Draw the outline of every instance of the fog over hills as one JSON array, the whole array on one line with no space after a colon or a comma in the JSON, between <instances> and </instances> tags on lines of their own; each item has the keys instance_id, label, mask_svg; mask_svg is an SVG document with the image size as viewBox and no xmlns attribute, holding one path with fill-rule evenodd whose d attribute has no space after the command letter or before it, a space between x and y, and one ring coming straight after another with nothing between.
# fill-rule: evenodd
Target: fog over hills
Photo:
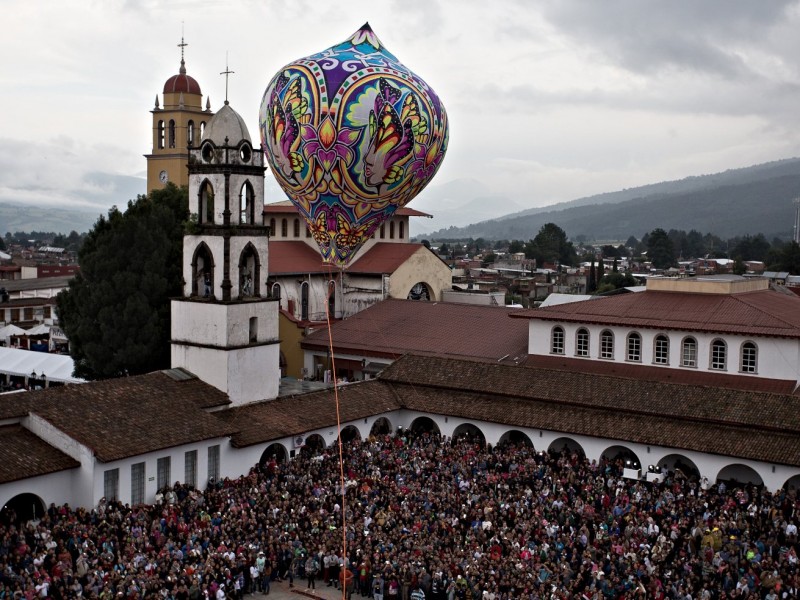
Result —
<instances>
[{"instance_id":1,"label":"fog over hills","mask_svg":"<svg viewBox=\"0 0 800 600\"><path fill-rule=\"evenodd\" d=\"M792 235L794 208L792 200L800 196L800 159L794 158L719 173L654 184L582 198L546 207L524 210L465 226L453 226L417 236L435 238L532 239L544 223L555 222L572 238L582 235L591 240L623 240L632 235L639 237L655 228L691 230L695 229L703 233L711 232L722 237L760 233L787 238ZM478 199L468 194L467 206ZM496 206L502 203L488 201L486 208Z\"/></svg>"}]
</instances>

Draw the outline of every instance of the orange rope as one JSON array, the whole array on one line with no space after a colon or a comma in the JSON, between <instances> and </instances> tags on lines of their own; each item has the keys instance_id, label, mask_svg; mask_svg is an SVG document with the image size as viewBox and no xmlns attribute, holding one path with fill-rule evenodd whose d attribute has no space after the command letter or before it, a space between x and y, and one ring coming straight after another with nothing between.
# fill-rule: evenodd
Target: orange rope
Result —
<instances>
[{"instance_id":1,"label":"orange rope","mask_svg":"<svg viewBox=\"0 0 800 600\"><path fill-rule=\"evenodd\" d=\"M346 600L347 574L346 511L346 493L343 460L343 446L341 434L340 402L338 392L338 381L336 375L335 360L332 337L329 303L327 299L324 303L328 330L330 356L331 358L331 374L334 385L334 393L336 409L337 427L339 454L340 478L342 501L341 513L342 521L342 569L340 572L342 579L342 599ZM329 280L333 278L329 263Z\"/></svg>"}]
</instances>

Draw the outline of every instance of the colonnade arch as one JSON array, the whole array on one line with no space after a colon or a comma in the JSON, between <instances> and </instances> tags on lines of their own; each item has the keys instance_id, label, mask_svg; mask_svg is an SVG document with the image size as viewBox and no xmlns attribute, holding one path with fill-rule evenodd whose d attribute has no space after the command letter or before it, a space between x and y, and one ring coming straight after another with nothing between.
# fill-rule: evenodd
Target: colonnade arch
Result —
<instances>
[{"instance_id":1,"label":"colonnade arch","mask_svg":"<svg viewBox=\"0 0 800 600\"><path fill-rule=\"evenodd\" d=\"M611 462L615 462L622 461L622 468L641 469L641 462L636 453L626 446L620 445L612 445L602 452L601 457Z\"/></svg>"},{"instance_id":2,"label":"colonnade arch","mask_svg":"<svg viewBox=\"0 0 800 600\"><path fill-rule=\"evenodd\" d=\"M485 446L486 442L485 436L481 429L472 423L465 423L456 427L452 435L453 441L467 440Z\"/></svg>"},{"instance_id":3,"label":"colonnade arch","mask_svg":"<svg viewBox=\"0 0 800 600\"><path fill-rule=\"evenodd\" d=\"M288 453L284 445L280 443L273 443L266 447L261 456L259 463L261 465L267 464L273 461L280 465L288 461Z\"/></svg>"},{"instance_id":4,"label":"colonnade arch","mask_svg":"<svg viewBox=\"0 0 800 600\"><path fill-rule=\"evenodd\" d=\"M434 420L429 417L422 416L413 420L409 428L413 433L426 433L424 432L440 434L440 429Z\"/></svg>"},{"instance_id":5,"label":"colonnade arch","mask_svg":"<svg viewBox=\"0 0 800 600\"><path fill-rule=\"evenodd\" d=\"M735 463L727 466L720 470L716 478L716 483L725 482L727 486L733 485L750 484L758 486L763 485L763 480L759 474L752 468L746 465L739 463Z\"/></svg>"},{"instance_id":6,"label":"colonnade arch","mask_svg":"<svg viewBox=\"0 0 800 600\"><path fill-rule=\"evenodd\" d=\"M548 450L549 453L557 453L566 452L569 454L576 454L581 457L585 457L585 452L582 446L578 442L571 438L567 437L561 437L556 439L549 445Z\"/></svg>"},{"instance_id":7,"label":"colonnade arch","mask_svg":"<svg viewBox=\"0 0 800 600\"><path fill-rule=\"evenodd\" d=\"M387 435L392 433L392 425L387 417L379 417L373 424L370 430L370 435L378 436L381 435Z\"/></svg>"},{"instance_id":8,"label":"colonnade arch","mask_svg":"<svg viewBox=\"0 0 800 600\"><path fill-rule=\"evenodd\" d=\"M700 480L700 471L696 464L691 459L681 454L668 454L660 459L656 465L659 471L665 470L671 473L675 476L680 476L681 473L685 478L691 480Z\"/></svg>"},{"instance_id":9,"label":"colonnade arch","mask_svg":"<svg viewBox=\"0 0 800 600\"><path fill-rule=\"evenodd\" d=\"M341 429L340 436L342 443L345 444L352 441L361 439L361 434L359 430L356 426L352 425L348 425Z\"/></svg>"},{"instance_id":10,"label":"colonnade arch","mask_svg":"<svg viewBox=\"0 0 800 600\"><path fill-rule=\"evenodd\" d=\"M326 445L323 437L319 434L311 434L305 438L304 444L301 449L301 453L308 455L315 455L325 449Z\"/></svg>"},{"instance_id":11,"label":"colonnade arch","mask_svg":"<svg viewBox=\"0 0 800 600\"><path fill-rule=\"evenodd\" d=\"M7 501L0 510L0 523L23 523L33 519L39 519L46 513L46 505L43 499L37 495L32 493L21 493L16 495Z\"/></svg>"},{"instance_id":12,"label":"colonnade arch","mask_svg":"<svg viewBox=\"0 0 800 600\"><path fill-rule=\"evenodd\" d=\"M502 435L498 441L497 445L501 446L505 444L509 444L522 445L530 448L534 448L534 444L529 436L520 430L509 430Z\"/></svg>"}]
</instances>

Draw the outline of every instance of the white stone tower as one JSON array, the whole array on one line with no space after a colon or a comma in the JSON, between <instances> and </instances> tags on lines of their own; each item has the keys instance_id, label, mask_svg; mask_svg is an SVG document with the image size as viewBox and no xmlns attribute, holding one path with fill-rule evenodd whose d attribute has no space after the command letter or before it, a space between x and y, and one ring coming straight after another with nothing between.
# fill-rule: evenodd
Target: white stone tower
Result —
<instances>
[{"instance_id":1,"label":"white stone tower","mask_svg":"<svg viewBox=\"0 0 800 600\"><path fill-rule=\"evenodd\" d=\"M268 268L268 227L263 225L264 156L261 148L254 149L245 123L227 102L208 123L198 147L189 148L189 211L196 220L183 242L184 297L172 301L171 361L173 368L182 367L229 395L232 402L237 405L277 397L279 382L278 302L269 297L266 287Z\"/></svg>"}]
</instances>

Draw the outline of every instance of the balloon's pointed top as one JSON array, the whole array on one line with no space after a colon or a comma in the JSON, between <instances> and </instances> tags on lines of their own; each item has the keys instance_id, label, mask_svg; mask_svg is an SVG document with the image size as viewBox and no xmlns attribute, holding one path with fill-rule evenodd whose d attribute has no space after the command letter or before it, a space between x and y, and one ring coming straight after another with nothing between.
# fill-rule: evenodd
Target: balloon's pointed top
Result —
<instances>
[{"instance_id":1,"label":"balloon's pointed top","mask_svg":"<svg viewBox=\"0 0 800 600\"><path fill-rule=\"evenodd\" d=\"M364 44L368 44L377 50L381 50L384 46L375 34L367 21L365 24L349 38L349 40L353 46L358 46Z\"/></svg>"}]
</instances>

